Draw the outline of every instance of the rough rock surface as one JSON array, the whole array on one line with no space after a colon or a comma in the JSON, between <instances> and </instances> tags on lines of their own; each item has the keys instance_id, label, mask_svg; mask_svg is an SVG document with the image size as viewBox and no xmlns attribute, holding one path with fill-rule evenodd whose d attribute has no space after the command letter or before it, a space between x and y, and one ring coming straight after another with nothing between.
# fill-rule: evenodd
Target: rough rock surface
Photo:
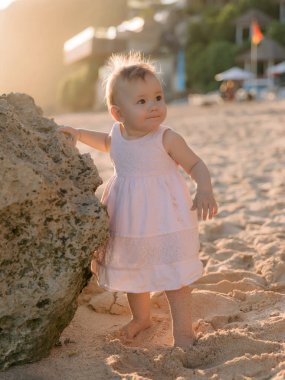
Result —
<instances>
[{"instance_id":1,"label":"rough rock surface","mask_svg":"<svg viewBox=\"0 0 285 380\"><path fill-rule=\"evenodd\" d=\"M42 117L42 112L35 104L32 98L24 94L0 95L0 343L0 370L15 364L34 361L46 356L74 315L77 305L77 297L90 276L89 268L92 252L106 241L108 234L108 221L106 211L93 193L102 182L89 155L80 155L70 139L64 135L56 132L57 126L53 120Z\"/></svg>"}]
</instances>

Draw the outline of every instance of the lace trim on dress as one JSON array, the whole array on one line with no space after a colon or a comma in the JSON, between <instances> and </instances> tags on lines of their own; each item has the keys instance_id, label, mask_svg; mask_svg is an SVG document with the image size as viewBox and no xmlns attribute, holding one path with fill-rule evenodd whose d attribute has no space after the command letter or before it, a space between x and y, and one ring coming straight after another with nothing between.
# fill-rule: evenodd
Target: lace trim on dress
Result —
<instances>
[{"instance_id":1,"label":"lace trim on dress","mask_svg":"<svg viewBox=\"0 0 285 380\"><path fill-rule=\"evenodd\" d=\"M118 236L111 236L105 246L100 249L94 257L97 261L103 265L108 265L109 267L124 268L140 268L163 264L170 264L191 259L195 261L199 260L198 253L200 247L197 228L193 228L171 233L149 237L143 237L133 238Z\"/></svg>"}]
</instances>

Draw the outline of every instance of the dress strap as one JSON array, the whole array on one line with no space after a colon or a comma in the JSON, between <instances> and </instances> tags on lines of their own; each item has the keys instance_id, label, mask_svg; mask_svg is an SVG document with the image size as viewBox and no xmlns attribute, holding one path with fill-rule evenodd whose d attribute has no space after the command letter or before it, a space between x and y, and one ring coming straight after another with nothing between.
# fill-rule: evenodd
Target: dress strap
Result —
<instances>
[{"instance_id":1,"label":"dress strap","mask_svg":"<svg viewBox=\"0 0 285 380\"><path fill-rule=\"evenodd\" d=\"M114 145L120 144L120 127L118 122L115 122L112 127L111 131L110 131L109 135L111 138L111 148L113 144Z\"/></svg>"},{"instance_id":2,"label":"dress strap","mask_svg":"<svg viewBox=\"0 0 285 380\"><path fill-rule=\"evenodd\" d=\"M162 145L163 141L163 137L164 133L168 130L169 130L173 129L165 125L161 125L158 130L155 134L155 136L156 140L160 142Z\"/></svg>"},{"instance_id":3,"label":"dress strap","mask_svg":"<svg viewBox=\"0 0 285 380\"><path fill-rule=\"evenodd\" d=\"M111 130L109 134L111 137L115 137L118 132L119 125L118 122L114 122Z\"/></svg>"},{"instance_id":4,"label":"dress strap","mask_svg":"<svg viewBox=\"0 0 285 380\"><path fill-rule=\"evenodd\" d=\"M109 135L111 138L110 153L111 159L113 156L114 148L116 151L116 147L120 144L119 134L118 136L119 130L119 126L118 122L114 122L110 132L109 131Z\"/></svg>"},{"instance_id":5,"label":"dress strap","mask_svg":"<svg viewBox=\"0 0 285 380\"><path fill-rule=\"evenodd\" d=\"M161 134L162 137L163 135L166 130L170 130L173 129L165 125L161 125L158 132Z\"/></svg>"}]
</instances>

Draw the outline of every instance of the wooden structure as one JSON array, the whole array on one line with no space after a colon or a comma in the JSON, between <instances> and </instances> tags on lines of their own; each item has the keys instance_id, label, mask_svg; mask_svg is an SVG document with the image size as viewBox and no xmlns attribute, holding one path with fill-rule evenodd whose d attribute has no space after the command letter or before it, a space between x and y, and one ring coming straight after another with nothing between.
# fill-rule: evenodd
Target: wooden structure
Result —
<instances>
[{"instance_id":1,"label":"wooden structure","mask_svg":"<svg viewBox=\"0 0 285 380\"><path fill-rule=\"evenodd\" d=\"M260 74L264 74L266 72L267 68L285 59L285 47L278 43L278 42L267 37L265 37L257 47L257 62L259 65L260 70ZM251 51L249 50L238 57L238 60L244 63L245 69L250 70L251 64Z\"/></svg>"},{"instance_id":2,"label":"wooden structure","mask_svg":"<svg viewBox=\"0 0 285 380\"><path fill-rule=\"evenodd\" d=\"M285 23L285 0L276 0L279 4L279 14L280 22Z\"/></svg>"},{"instance_id":3,"label":"wooden structure","mask_svg":"<svg viewBox=\"0 0 285 380\"><path fill-rule=\"evenodd\" d=\"M109 56L113 53L124 51L126 47L126 40L119 38L113 38L112 33L112 29L109 28L101 29L99 33L94 27L89 27L70 39L64 43L64 63L68 65L81 61L86 60L94 59L99 61L102 63Z\"/></svg>"},{"instance_id":4,"label":"wooden structure","mask_svg":"<svg viewBox=\"0 0 285 380\"><path fill-rule=\"evenodd\" d=\"M244 36L246 30L247 33L247 40L251 35L251 26L253 21L257 21L257 22L262 29L265 29L273 20L272 18L261 11L257 9L252 9L247 12L241 16L236 19L235 19L234 23L236 26L236 44L237 44L241 45L244 41Z\"/></svg>"}]
</instances>

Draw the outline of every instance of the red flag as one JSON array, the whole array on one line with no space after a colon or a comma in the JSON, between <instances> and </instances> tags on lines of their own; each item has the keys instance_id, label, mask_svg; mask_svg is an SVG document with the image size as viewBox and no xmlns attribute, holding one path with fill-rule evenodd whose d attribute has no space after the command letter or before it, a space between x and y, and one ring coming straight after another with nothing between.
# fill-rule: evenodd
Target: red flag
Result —
<instances>
[{"instance_id":1,"label":"red flag","mask_svg":"<svg viewBox=\"0 0 285 380\"><path fill-rule=\"evenodd\" d=\"M251 36L251 40L254 45L258 45L263 39L264 37L257 22L256 21L252 21L251 30L252 35Z\"/></svg>"}]
</instances>

